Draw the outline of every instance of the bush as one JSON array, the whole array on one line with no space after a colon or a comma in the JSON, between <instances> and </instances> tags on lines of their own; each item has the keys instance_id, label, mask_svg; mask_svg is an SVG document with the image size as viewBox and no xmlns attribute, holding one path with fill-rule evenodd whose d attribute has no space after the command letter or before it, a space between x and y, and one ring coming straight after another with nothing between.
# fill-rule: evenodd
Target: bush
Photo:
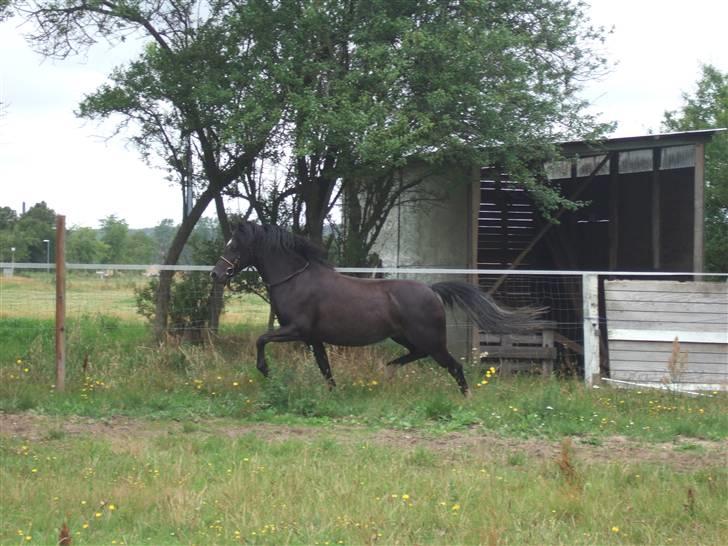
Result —
<instances>
[{"instance_id":1,"label":"bush","mask_svg":"<svg viewBox=\"0 0 728 546\"><path fill-rule=\"evenodd\" d=\"M201 342L203 338L202 334L208 326L212 315L211 297L213 284L208 274L203 272L177 273L173 278L170 291L169 324L168 330L170 334L178 338L194 342ZM152 278L145 288L135 289L135 296L137 311L151 322L155 321L157 295L159 284L158 278ZM223 302L227 298L223 295Z\"/></svg>"}]
</instances>

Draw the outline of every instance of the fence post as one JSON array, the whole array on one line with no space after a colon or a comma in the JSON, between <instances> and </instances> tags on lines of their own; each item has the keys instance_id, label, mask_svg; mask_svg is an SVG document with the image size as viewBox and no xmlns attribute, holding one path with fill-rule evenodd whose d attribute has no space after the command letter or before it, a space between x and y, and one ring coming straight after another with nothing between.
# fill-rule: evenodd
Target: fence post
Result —
<instances>
[{"instance_id":1,"label":"fence post","mask_svg":"<svg viewBox=\"0 0 728 546\"><path fill-rule=\"evenodd\" d=\"M591 386L599 380L600 364L600 341L598 295L598 274L582 274L582 281L583 316L584 360L584 378L587 386Z\"/></svg>"},{"instance_id":2,"label":"fence post","mask_svg":"<svg viewBox=\"0 0 728 546\"><path fill-rule=\"evenodd\" d=\"M65 258L65 216L57 215L56 221L56 297L55 344L56 370L56 379L55 386L57 392L63 392L65 385L65 297L66 281Z\"/></svg>"}]
</instances>

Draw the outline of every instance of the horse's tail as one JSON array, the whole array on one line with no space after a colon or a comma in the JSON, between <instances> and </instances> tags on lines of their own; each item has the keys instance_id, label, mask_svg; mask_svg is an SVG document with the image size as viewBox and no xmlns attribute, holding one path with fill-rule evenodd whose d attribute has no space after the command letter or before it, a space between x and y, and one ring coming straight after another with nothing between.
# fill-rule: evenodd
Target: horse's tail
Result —
<instances>
[{"instance_id":1,"label":"horse's tail","mask_svg":"<svg viewBox=\"0 0 728 546\"><path fill-rule=\"evenodd\" d=\"M463 282L440 282L429 286L439 296L447 307L452 308L457 304L471 317L482 330L490 333L503 334L530 331L541 328L547 323L539 318L548 308L523 307L514 309L507 309L497 304L491 296L482 292L474 285Z\"/></svg>"}]
</instances>

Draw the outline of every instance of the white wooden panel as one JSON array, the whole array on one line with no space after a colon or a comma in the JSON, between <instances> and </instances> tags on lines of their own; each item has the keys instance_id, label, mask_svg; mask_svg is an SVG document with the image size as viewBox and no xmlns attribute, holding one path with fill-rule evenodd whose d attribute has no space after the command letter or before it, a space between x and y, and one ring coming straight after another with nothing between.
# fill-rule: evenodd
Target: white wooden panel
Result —
<instances>
[{"instance_id":1,"label":"white wooden panel","mask_svg":"<svg viewBox=\"0 0 728 546\"><path fill-rule=\"evenodd\" d=\"M703 302L687 301L683 302L667 301L640 300L630 298L628 299L606 299L606 309L608 312L621 311L637 311L655 313L680 313L684 314L699 313L717 313L727 317L728 309L728 302L715 301ZM708 298L714 298L711 294ZM689 294L687 300L691 299ZM685 304L689 302L689 306Z\"/></svg>"},{"instance_id":2,"label":"white wooden panel","mask_svg":"<svg viewBox=\"0 0 728 546\"><path fill-rule=\"evenodd\" d=\"M672 352L670 351L653 352L622 350L615 350L610 347L609 358L610 356L610 362L617 361L648 362L658 362L664 364L671 358ZM680 352L686 355L686 359L690 366L698 366L707 365L725 367L728 374L728 355L724 354L706 353L697 353L681 348Z\"/></svg>"},{"instance_id":3,"label":"white wooden panel","mask_svg":"<svg viewBox=\"0 0 728 546\"><path fill-rule=\"evenodd\" d=\"M698 324L721 325L723 329L728 330L728 316L724 313L686 312L659 312L648 310L613 310L608 314L610 323L618 321L653 322L657 321L666 323L689 324Z\"/></svg>"},{"instance_id":4,"label":"white wooden panel","mask_svg":"<svg viewBox=\"0 0 728 546\"><path fill-rule=\"evenodd\" d=\"M721 304L728 307L728 295L720 293L696 292L664 292L648 291L644 292L636 290L611 290L605 293L605 298L606 302L626 301L637 302L659 302L696 303Z\"/></svg>"},{"instance_id":5,"label":"white wooden panel","mask_svg":"<svg viewBox=\"0 0 728 546\"><path fill-rule=\"evenodd\" d=\"M728 332L686 331L670 331L664 330L654 331L631 328L627 329L617 328L608 328L608 340L641 341L662 341L671 342L677 337L680 342L701 343L716 343L723 344L728 343Z\"/></svg>"},{"instance_id":6,"label":"white wooden panel","mask_svg":"<svg viewBox=\"0 0 728 546\"><path fill-rule=\"evenodd\" d=\"M667 374L667 360L648 360L644 359L639 361L629 360L621 360L617 358L612 358L610 354L610 367L614 369L627 369L651 371L660 371ZM693 362L688 358L685 365L685 372L696 373L696 374L705 373L724 375L728 380L728 367L720 363L697 363Z\"/></svg>"},{"instance_id":7,"label":"white wooden panel","mask_svg":"<svg viewBox=\"0 0 728 546\"><path fill-rule=\"evenodd\" d=\"M631 368L627 369L610 369L610 377L614 379L621 379L625 381L650 381L658 383L663 383L668 380L669 374L665 371L651 371L637 370ZM724 374L696 373L687 372L678 377L676 382L681 383L696 383L701 384L703 383L720 384L728 382L728 375Z\"/></svg>"},{"instance_id":8,"label":"white wooden panel","mask_svg":"<svg viewBox=\"0 0 728 546\"><path fill-rule=\"evenodd\" d=\"M610 350L617 350L635 352L672 352L672 341L668 342L625 341L613 340L610 344ZM723 354L728 360L728 347L721 344L710 344L704 343L696 344L684 342L680 342L681 351L687 351L691 354Z\"/></svg>"},{"instance_id":9,"label":"white wooden panel","mask_svg":"<svg viewBox=\"0 0 728 546\"><path fill-rule=\"evenodd\" d=\"M663 280L657 281L605 281L605 290L610 291L637 291L642 293L649 292L659 292L671 294L684 292L691 293L701 293L723 295L728 296L728 283L706 282L686 282Z\"/></svg>"},{"instance_id":10,"label":"white wooden panel","mask_svg":"<svg viewBox=\"0 0 728 546\"><path fill-rule=\"evenodd\" d=\"M686 370L673 380L698 386L728 384L728 283L660 281L608 281L604 284L610 358L610 374L612 378L625 381L659 382L669 379L668 363L672 355L673 342L676 337L680 343L680 352L684 355Z\"/></svg>"}]
</instances>

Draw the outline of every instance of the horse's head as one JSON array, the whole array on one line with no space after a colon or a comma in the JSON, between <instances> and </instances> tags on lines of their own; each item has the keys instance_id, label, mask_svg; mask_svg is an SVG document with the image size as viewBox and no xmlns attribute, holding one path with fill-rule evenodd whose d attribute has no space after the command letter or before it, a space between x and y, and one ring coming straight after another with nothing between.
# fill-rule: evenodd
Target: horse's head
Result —
<instances>
[{"instance_id":1,"label":"horse's head","mask_svg":"<svg viewBox=\"0 0 728 546\"><path fill-rule=\"evenodd\" d=\"M234 231L231 239L226 245L220 258L213 268L210 274L213 280L221 282L225 282L229 280L237 273L253 264L254 252L254 224L246 222L237 227Z\"/></svg>"}]
</instances>

